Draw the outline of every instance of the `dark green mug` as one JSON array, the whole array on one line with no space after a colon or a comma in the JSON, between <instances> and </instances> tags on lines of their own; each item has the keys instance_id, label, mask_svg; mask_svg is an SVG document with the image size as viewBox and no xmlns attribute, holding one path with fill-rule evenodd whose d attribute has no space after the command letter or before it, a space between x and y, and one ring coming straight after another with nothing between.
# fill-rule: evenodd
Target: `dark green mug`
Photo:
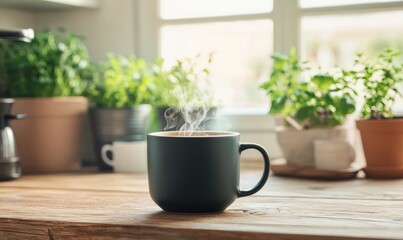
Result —
<instances>
[{"instance_id":1,"label":"dark green mug","mask_svg":"<svg viewBox=\"0 0 403 240\"><path fill-rule=\"evenodd\" d=\"M248 143L239 143L240 134L235 132L214 131L192 132L159 132L147 134L148 176L150 194L154 202L164 210L172 212L185 212L194 213L223 211L237 198L252 195L261 189L268 179L270 167L270 161L266 150L258 144ZM245 191L239 189L240 163L240 153L247 149L256 149L262 154L264 161L264 168L263 175L257 185L252 189Z\"/></svg>"}]
</instances>

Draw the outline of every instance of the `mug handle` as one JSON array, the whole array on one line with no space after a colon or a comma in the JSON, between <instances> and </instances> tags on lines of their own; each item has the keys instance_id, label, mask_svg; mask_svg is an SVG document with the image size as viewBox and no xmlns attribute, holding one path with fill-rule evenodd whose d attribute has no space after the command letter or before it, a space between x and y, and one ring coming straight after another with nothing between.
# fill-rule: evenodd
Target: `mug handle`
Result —
<instances>
[{"instance_id":1,"label":"mug handle","mask_svg":"<svg viewBox=\"0 0 403 240\"><path fill-rule=\"evenodd\" d=\"M113 148L111 144L107 144L103 145L103 146L101 150L101 157L104 162L108 165L112 166L112 167L114 166L113 163L112 159L109 158L107 154L107 152L112 152L113 154Z\"/></svg>"},{"instance_id":2,"label":"mug handle","mask_svg":"<svg viewBox=\"0 0 403 240\"><path fill-rule=\"evenodd\" d=\"M257 192L263 187L267 180L269 176L270 166L270 160L268 155L265 149L261 146L257 144L251 143L241 143L239 147L239 153L241 154L243 150L250 149L255 149L259 151L262 155L264 160L264 169L263 174L256 186L249 190L245 191L241 190L238 187L237 192L237 197L243 197L251 195Z\"/></svg>"}]
</instances>

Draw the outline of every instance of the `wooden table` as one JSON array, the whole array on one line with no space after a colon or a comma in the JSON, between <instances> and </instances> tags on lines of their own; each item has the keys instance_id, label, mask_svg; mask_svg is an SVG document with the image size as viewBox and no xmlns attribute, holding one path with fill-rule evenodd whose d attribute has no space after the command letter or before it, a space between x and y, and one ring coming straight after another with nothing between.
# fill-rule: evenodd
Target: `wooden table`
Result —
<instances>
[{"instance_id":1,"label":"wooden table","mask_svg":"<svg viewBox=\"0 0 403 240\"><path fill-rule=\"evenodd\" d=\"M158 239L375 239L403 239L403 180L388 180L380 181L361 179L332 182L283 178L271 176L263 190L253 196L237 199L224 213L200 214L179 214L163 212L149 198L146 175L110 173L89 173L26 176L14 181L0 182L0 239L88 239L92 238L103 239L111 238ZM260 176L260 171L249 169L242 171L242 186L253 185Z\"/></svg>"}]
</instances>

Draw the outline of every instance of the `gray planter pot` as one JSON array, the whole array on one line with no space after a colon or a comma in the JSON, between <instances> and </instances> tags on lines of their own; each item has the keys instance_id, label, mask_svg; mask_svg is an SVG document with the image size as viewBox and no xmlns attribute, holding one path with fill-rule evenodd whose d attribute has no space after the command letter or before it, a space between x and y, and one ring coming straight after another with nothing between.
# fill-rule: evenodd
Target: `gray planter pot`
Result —
<instances>
[{"instance_id":1,"label":"gray planter pot","mask_svg":"<svg viewBox=\"0 0 403 240\"><path fill-rule=\"evenodd\" d=\"M149 117L151 109L151 105L141 105L131 108L90 108L89 113L91 126L94 140L95 154L100 171L109 171L114 169L105 163L103 161L101 157L101 150L104 144L110 144L114 141L141 141L146 139L147 130Z\"/></svg>"}]
</instances>

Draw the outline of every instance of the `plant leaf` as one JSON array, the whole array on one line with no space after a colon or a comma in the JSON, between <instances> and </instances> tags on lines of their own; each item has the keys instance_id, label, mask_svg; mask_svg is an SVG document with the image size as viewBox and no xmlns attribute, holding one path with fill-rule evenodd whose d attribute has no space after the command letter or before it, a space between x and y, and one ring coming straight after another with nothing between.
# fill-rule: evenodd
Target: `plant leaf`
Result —
<instances>
[{"instance_id":1,"label":"plant leaf","mask_svg":"<svg viewBox=\"0 0 403 240\"><path fill-rule=\"evenodd\" d=\"M312 77L312 81L319 89L324 91L329 90L330 86L334 84L335 83L335 79L330 75L315 75Z\"/></svg>"},{"instance_id":2,"label":"plant leaf","mask_svg":"<svg viewBox=\"0 0 403 240\"><path fill-rule=\"evenodd\" d=\"M313 116L316 112L316 108L311 106L305 106L303 107L302 107L296 112L295 117L298 121L302 121L307 119Z\"/></svg>"}]
</instances>

